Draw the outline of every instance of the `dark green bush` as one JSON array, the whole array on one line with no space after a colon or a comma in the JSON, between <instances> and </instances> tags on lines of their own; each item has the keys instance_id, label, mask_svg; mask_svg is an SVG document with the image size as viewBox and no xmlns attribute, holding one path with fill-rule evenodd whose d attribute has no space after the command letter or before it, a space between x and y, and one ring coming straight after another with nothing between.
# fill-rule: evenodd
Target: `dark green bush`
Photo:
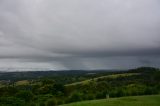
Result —
<instances>
[{"instance_id":1,"label":"dark green bush","mask_svg":"<svg viewBox=\"0 0 160 106\"><path fill-rule=\"evenodd\" d=\"M2 105L3 106L25 106L25 101L21 99L13 97L1 97L0 100L0 106Z\"/></svg>"},{"instance_id":2,"label":"dark green bush","mask_svg":"<svg viewBox=\"0 0 160 106\"><path fill-rule=\"evenodd\" d=\"M34 96L32 93L33 92L27 91L21 91L17 93L16 96L17 97L26 101L27 102L31 102L29 101L33 100Z\"/></svg>"},{"instance_id":3,"label":"dark green bush","mask_svg":"<svg viewBox=\"0 0 160 106\"><path fill-rule=\"evenodd\" d=\"M78 92L74 92L69 98L69 102L74 102L83 100L82 99L82 94Z\"/></svg>"},{"instance_id":4,"label":"dark green bush","mask_svg":"<svg viewBox=\"0 0 160 106\"><path fill-rule=\"evenodd\" d=\"M57 106L57 100L54 98L50 99L49 99L46 104L48 106Z\"/></svg>"}]
</instances>

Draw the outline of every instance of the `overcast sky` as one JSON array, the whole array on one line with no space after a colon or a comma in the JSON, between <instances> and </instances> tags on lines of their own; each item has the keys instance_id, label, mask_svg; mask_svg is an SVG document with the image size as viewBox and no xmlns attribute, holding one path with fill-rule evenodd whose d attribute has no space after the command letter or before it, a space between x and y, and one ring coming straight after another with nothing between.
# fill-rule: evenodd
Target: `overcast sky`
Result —
<instances>
[{"instance_id":1,"label":"overcast sky","mask_svg":"<svg viewBox=\"0 0 160 106\"><path fill-rule=\"evenodd\" d=\"M62 69L119 69L132 68L142 66L149 66L160 67L160 0L0 0L0 68L35 68Z\"/></svg>"}]
</instances>

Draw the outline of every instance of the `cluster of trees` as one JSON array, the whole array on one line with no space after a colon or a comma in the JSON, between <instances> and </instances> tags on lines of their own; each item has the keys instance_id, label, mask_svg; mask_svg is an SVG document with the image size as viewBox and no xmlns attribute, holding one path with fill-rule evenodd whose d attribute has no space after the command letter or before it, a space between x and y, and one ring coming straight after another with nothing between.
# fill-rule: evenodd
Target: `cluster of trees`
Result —
<instances>
[{"instance_id":1,"label":"cluster of trees","mask_svg":"<svg viewBox=\"0 0 160 106\"><path fill-rule=\"evenodd\" d=\"M94 77L98 77L96 75L88 76L87 77L82 75L82 76L69 77L67 78L75 81L79 81L80 79L78 78L91 79L89 78L93 79L87 82L83 83L72 84L68 85L64 84L65 81L58 82L57 79L51 78L42 78L35 80L30 81L28 84L24 85L19 85L13 84L0 87L0 104L3 106L55 106L61 104L73 102L86 100L101 99L106 98L106 95L109 95L111 97L131 96L134 95L142 95L159 94L160 92L160 72L158 69L148 68L142 68L135 70L131 70L127 72L121 72L121 74L126 73L140 73L138 74L134 74L131 76L121 76L112 78L110 77L102 77L95 80L94 81ZM109 74L107 73L103 74L101 75L103 76ZM109 73L112 74L116 74L114 73ZM66 74L65 77L67 77Z\"/></svg>"},{"instance_id":2,"label":"cluster of trees","mask_svg":"<svg viewBox=\"0 0 160 106\"><path fill-rule=\"evenodd\" d=\"M28 84L30 85L13 86L9 86L1 87L0 90L0 104L4 106L38 106L36 105L43 106L53 106L61 103L58 103L58 98L60 98L64 97L64 85L55 83L54 82L53 80L45 79L44 79L41 84L33 85Z\"/></svg>"}]
</instances>

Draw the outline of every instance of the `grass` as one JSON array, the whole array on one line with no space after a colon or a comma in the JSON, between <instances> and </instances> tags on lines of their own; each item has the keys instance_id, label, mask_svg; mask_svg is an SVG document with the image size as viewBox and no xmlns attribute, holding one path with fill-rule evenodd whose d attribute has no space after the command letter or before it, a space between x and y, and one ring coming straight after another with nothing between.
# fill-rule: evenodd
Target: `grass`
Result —
<instances>
[{"instance_id":1,"label":"grass","mask_svg":"<svg viewBox=\"0 0 160 106\"><path fill-rule=\"evenodd\" d=\"M28 85L29 83L29 81L27 80L20 80L22 81L17 81L16 83L17 87L19 85Z\"/></svg>"},{"instance_id":2,"label":"grass","mask_svg":"<svg viewBox=\"0 0 160 106\"><path fill-rule=\"evenodd\" d=\"M86 84L92 81L97 81L98 79L109 78L115 79L116 78L120 77L124 77L136 75L139 75L141 73L125 73L123 74L116 74L104 76L99 77L92 79L82 81L69 84L65 85L68 86L72 86L80 84Z\"/></svg>"},{"instance_id":3,"label":"grass","mask_svg":"<svg viewBox=\"0 0 160 106\"><path fill-rule=\"evenodd\" d=\"M107 100L108 99L96 100L86 101L73 103L69 104L61 105L62 106L160 106L160 95L151 95L149 96L133 96L127 97L115 98L111 98Z\"/></svg>"}]
</instances>

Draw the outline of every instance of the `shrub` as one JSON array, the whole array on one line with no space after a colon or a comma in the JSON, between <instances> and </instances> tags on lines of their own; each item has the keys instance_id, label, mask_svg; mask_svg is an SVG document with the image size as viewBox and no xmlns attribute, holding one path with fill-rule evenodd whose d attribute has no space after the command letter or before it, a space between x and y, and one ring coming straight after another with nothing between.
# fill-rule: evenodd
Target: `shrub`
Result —
<instances>
[{"instance_id":1,"label":"shrub","mask_svg":"<svg viewBox=\"0 0 160 106\"><path fill-rule=\"evenodd\" d=\"M77 92L74 92L69 98L69 102L74 102L83 100L82 99L82 94Z\"/></svg>"},{"instance_id":2,"label":"shrub","mask_svg":"<svg viewBox=\"0 0 160 106\"><path fill-rule=\"evenodd\" d=\"M25 101L18 98L12 97L1 97L0 100L0 106L24 106L25 105Z\"/></svg>"},{"instance_id":3,"label":"shrub","mask_svg":"<svg viewBox=\"0 0 160 106\"><path fill-rule=\"evenodd\" d=\"M33 92L28 91L21 91L17 93L16 96L17 97L22 99L26 101L26 102L30 102L33 98L35 96L31 93Z\"/></svg>"},{"instance_id":4,"label":"shrub","mask_svg":"<svg viewBox=\"0 0 160 106\"><path fill-rule=\"evenodd\" d=\"M38 105L41 106L45 106L45 103L42 102Z\"/></svg>"},{"instance_id":5,"label":"shrub","mask_svg":"<svg viewBox=\"0 0 160 106\"><path fill-rule=\"evenodd\" d=\"M56 106L57 104L57 100L54 98L50 99L49 99L46 104L48 106Z\"/></svg>"},{"instance_id":6,"label":"shrub","mask_svg":"<svg viewBox=\"0 0 160 106\"><path fill-rule=\"evenodd\" d=\"M32 102L32 103L29 104L29 106L36 106L36 104Z\"/></svg>"}]
</instances>

